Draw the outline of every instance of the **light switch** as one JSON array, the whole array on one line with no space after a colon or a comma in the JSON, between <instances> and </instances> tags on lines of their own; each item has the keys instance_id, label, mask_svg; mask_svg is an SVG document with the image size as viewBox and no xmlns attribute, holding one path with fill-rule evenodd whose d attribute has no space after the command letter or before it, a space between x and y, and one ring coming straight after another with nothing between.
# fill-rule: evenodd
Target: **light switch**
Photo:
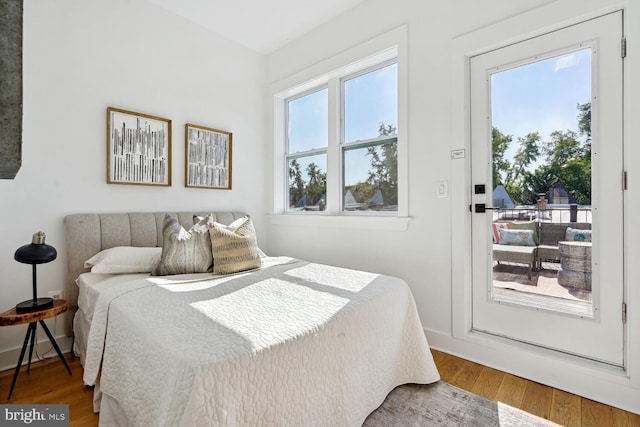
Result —
<instances>
[{"instance_id":1,"label":"light switch","mask_svg":"<svg viewBox=\"0 0 640 427\"><path fill-rule=\"evenodd\" d=\"M439 198L443 198L448 197L448 181L438 181L436 184L437 197Z\"/></svg>"}]
</instances>

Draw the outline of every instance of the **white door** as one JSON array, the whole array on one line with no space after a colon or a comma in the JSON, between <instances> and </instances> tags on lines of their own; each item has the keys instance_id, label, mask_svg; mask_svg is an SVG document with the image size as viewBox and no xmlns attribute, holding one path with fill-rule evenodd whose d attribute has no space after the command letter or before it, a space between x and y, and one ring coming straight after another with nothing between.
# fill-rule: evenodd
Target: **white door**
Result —
<instances>
[{"instance_id":1,"label":"white door","mask_svg":"<svg viewBox=\"0 0 640 427\"><path fill-rule=\"evenodd\" d=\"M475 330L623 367L623 180L622 83L623 61L621 52L622 30L622 12L615 12L470 58L471 100L472 214L473 298L472 326ZM481 213L482 205L492 209ZM546 249L540 245L552 241Z\"/></svg>"}]
</instances>

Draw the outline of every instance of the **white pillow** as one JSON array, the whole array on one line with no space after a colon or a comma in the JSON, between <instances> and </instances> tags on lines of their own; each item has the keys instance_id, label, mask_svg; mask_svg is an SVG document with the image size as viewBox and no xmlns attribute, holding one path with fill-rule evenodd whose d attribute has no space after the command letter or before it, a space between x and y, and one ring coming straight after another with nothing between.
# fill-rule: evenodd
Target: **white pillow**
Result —
<instances>
[{"instance_id":1,"label":"white pillow","mask_svg":"<svg viewBox=\"0 0 640 427\"><path fill-rule=\"evenodd\" d=\"M214 223L220 228L222 228L234 233L238 230L239 227L245 224L245 222L250 218L246 216L239 218L234 221L230 224L229 225L225 225L220 223Z\"/></svg>"},{"instance_id":2,"label":"white pillow","mask_svg":"<svg viewBox=\"0 0 640 427\"><path fill-rule=\"evenodd\" d=\"M111 248L100 252L92 257L84 263L84 268L91 268L91 273L121 274L122 273L150 273L160 260L162 252L162 248L158 247L139 247L121 246Z\"/></svg>"}]
</instances>

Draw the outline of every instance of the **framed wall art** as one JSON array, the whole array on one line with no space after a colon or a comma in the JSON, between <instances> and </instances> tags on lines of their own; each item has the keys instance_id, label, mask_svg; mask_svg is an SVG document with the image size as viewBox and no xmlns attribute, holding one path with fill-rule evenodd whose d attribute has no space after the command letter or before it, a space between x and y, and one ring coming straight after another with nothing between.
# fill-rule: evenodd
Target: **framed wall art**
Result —
<instances>
[{"instance_id":1,"label":"framed wall art","mask_svg":"<svg viewBox=\"0 0 640 427\"><path fill-rule=\"evenodd\" d=\"M107 183L116 184L148 185L155 186L171 186L171 120L150 115L108 107L107 112Z\"/></svg>"},{"instance_id":2,"label":"framed wall art","mask_svg":"<svg viewBox=\"0 0 640 427\"><path fill-rule=\"evenodd\" d=\"M231 189L232 181L232 133L187 123L185 127L185 187L220 189Z\"/></svg>"}]
</instances>

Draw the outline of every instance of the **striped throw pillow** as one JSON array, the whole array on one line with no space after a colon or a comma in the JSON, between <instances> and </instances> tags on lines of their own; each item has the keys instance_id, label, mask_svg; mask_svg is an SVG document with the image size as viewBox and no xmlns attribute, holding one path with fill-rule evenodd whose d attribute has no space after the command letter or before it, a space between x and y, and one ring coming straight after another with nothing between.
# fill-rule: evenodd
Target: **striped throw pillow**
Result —
<instances>
[{"instance_id":1,"label":"striped throw pillow","mask_svg":"<svg viewBox=\"0 0 640 427\"><path fill-rule=\"evenodd\" d=\"M161 259L150 274L156 276L195 273L203 273L212 271L213 258L209 234L209 227L214 222L212 215L203 218L186 231L176 219L166 214L163 224L163 245Z\"/></svg>"},{"instance_id":2,"label":"striped throw pillow","mask_svg":"<svg viewBox=\"0 0 640 427\"><path fill-rule=\"evenodd\" d=\"M493 239L493 243L498 244L500 243L500 239L499 230L502 229L509 229L509 223L492 223Z\"/></svg>"},{"instance_id":3,"label":"striped throw pillow","mask_svg":"<svg viewBox=\"0 0 640 427\"><path fill-rule=\"evenodd\" d=\"M235 221L228 226L214 222L209 229L214 262L213 269L213 274L229 274L259 268L261 265L260 252L258 248L256 235L252 220L248 217L244 217Z\"/></svg>"}]
</instances>

